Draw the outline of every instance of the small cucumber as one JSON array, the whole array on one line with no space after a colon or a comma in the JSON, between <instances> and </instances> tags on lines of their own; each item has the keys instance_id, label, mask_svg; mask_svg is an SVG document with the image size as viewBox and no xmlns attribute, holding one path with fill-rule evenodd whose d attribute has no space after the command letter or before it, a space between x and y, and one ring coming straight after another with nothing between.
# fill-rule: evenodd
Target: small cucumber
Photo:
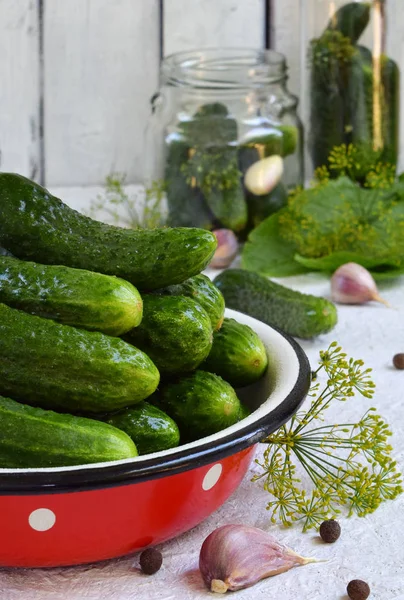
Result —
<instances>
[{"instance_id":1,"label":"small cucumber","mask_svg":"<svg viewBox=\"0 0 404 600\"><path fill-rule=\"evenodd\" d=\"M333 303L323 298L300 293L273 282L256 273L238 269L230 269L223 272L216 277L214 282L223 294L227 307L237 310L268 324L279 328L289 335L305 338L310 338L329 331L337 324L337 310Z\"/></svg>"},{"instance_id":2,"label":"small cucumber","mask_svg":"<svg viewBox=\"0 0 404 600\"><path fill-rule=\"evenodd\" d=\"M142 317L142 300L139 293L133 285L121 279L88 271L61 266L52 266L22 261L15 258L0 256L0 301L10 306L41 317L51 319L65 324L102 332L114 336L118 336L139 325Z\"/></svg>"},{"instance_id":3,"label":"small cucumber","mask_svg":"<svg viewBox=\"0 0 404 600\"><path fill-rule=\"evenodd\" d=\"M43 408L68 412L93 413L112 412L143 400L155 391L159 382L159 372L148 356L141 351L120 339L97 332L90 332L28 314L0 303L0 394Z\"/></svg>"},{"instance_id":4,"label":"small cucumber","mask_svg":"<svg viewBox=\"0 0 404 600\"><path fill-rule=\"evenodd\" d=\"M327 30L333 30L341 32L342 35L350 39L353 44L357 42L368 25L370 18L370 11L372 7L372 2L356 2L350 2L340 7L333 15L328 23Z\"/></svg>"},{"instance_id":5,"label":"small cucumber","mask_svg":"<svg viewBox=\"0 0 404 600\"><path fill-rule=\"evenodd\" d=\"M148 400L171 416L177 424L179 428L182 442L187 442L199 439L225 429L238 421L245 414L241 407L240 402L234 390L230 385L217 375L203 371L197 370L192 374L177 381L163 385L159 391Z\"/></svg>"},{"instance_id":6,"label":"small cucumber","mask_svg":"<svg viewBox=\"0 0 404 600\"><path fill-rule=\"evenodd\" d=\"M0 438L0 468L37 468L76 465L119 460L135 457L138 453L135 445L127 434L112 426L92 419L57 413L28 406L7 398L0 397L0 419L2 432Z\"/></svg>"},{"instance_id":7,"label":"small cucumber","mask_svg":"<svg viewBox=\"0 0 404 600\"><path fill-rule=\"evenodd\" d=\"M125 432L135 443L139 454L142 455L167 449L178 446L180 439L179 429L175 422L163 411L147 402L142 402L137 405L102 419L107 423Z\"/></svg>"},{"instance_id":8,"label":"small cucumber","mask_svg":"<svg viewBox=\"0 0 404 600\"><path fill-rule=\"evenodd\" d=\"M214 334L212 348L207 358L201 366L202 369L216 374L220 376L234 387L243 387L253 383L262 377L268 365L268 360L265 347L257 334L249 326L239 323L233 319L225 318L221 329Z\"/></svg>"},{"instance_id":9,"label":"small cucumber","mask_svg":"<svg viewBox=\"0 0 404 600\"><path fill-rule=\"evenodd\" d=\"M153 361L161 373L165 375L171 375L193 371L206 358L210 351L213 339L211 322L207 313L199 304L190 298L181 296L143 295L143 318L140 325L126 334L123 339L144 351Z\"/></svg>"},{"instance_id":10,"label":"small cucumber","mask_svg":"<svg viewBox=\"0 0 404 600\"><path fill-rule=\"evenodd\" d=\"M0 243L19 258L47 264L63 265L121 277L142 290L151 290L181 282L202 271L211 260L217 245L217 240L210 231L194 228L124 229L96 221L73 210L38 184L22 176L12 173L0 173Z\"/></svg>"},{"instance_id":11,"label":"small cucumber","mask_svg":"<svg viewBox=\"0 0 404 600\"><path fill-rule=\"evenodd\" d=\"M206 311L210 318L213 330L218 330L222 326L225 309L225 304L223 296L218 289L207 276L202 273L187 280L180 284L170 286L157 291L159 294L178 296L186 296L191 298L197 302Z\"/></svg>"}]
</instances>

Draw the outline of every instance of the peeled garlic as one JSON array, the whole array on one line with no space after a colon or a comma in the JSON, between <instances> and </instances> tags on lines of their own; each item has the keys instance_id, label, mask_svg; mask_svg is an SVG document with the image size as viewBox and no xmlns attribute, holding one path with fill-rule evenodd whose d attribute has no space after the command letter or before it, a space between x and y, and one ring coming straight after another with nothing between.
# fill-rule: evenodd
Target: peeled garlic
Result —
<instances>
[{"instance_id":1,"label":"peeled garlic","mask_svg":"<svg viewBox=\"0 0 404 600\"><path fill-rule=\"evenodd\" d=\"M284 169L284 163L282 157L277 155L259 160L251 165L247 170L245 174L244 184L247 190L255 195L265 195L274 189L280 181L282 177Z\"/></svg>"},{"instance_id":2,"label":"peeled garlic","mask_svg":"<svg viewBox=\"0 0 404 600\"><path fill-rule=\"evenodd\" d=\"M343 265L335 271L331 279L331 295L333 300L338 303L347 304L362 304L372 300L382 303L388 306L388 304L384 299L380 297L375 281L367 269L356 263L351 262Z\"/></svg>"},{"instance_id":3,"label":"peeled garlic","mask_svg":"<svg viewBox=\"0 0 404 600\"><path fill-rule=\"evenodd\" d=\"M213 531L204 541L200 553L199 568L205 583L212 592L224 593L228 590L233 591L249 587L261 580L284 572L294 567L316 561L310 558L303 558L288 548L281 545L268 533L257 528L240 525L225 525Z\"/></svg>"}]
</instances>

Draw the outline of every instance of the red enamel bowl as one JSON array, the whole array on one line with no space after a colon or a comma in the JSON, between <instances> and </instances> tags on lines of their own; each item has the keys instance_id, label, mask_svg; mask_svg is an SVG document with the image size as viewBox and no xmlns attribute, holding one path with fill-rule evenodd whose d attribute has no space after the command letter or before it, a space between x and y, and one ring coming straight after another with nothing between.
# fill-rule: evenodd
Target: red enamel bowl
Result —
<instances>
[{"instance_id":1,"label":"red enamel bowl","mask_svg":"<svg viewBox=\"0 0 404 600\"><path fill-rule=\"evenodd\" d=\"M235 311L227 310L226 315L250 326L259 334L268 351L269 367L266 376L255 385L243 390L243 399L253 410L252 414L238 423L216 434L173 449L121 461L63 468L21 469L0 469L0 566L37 567L70 565L92 562L128 554L172 538L192 528L221 506L237 487L248 470L257 443L292 417L301 404L308 391L310 383L310 368L306 355L296 342L275 329Z\"/></svg>"}]
</instances>

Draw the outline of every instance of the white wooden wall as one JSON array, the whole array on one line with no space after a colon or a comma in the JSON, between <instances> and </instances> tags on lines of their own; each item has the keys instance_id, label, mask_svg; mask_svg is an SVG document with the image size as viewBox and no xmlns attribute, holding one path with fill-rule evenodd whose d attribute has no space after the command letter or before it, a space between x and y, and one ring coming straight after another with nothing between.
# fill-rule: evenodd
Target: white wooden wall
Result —
<instances>
[{"instance_id":1,"label":"white wooden wall","mask_svg":"<svg viewBox=\"0 0 404 600\"><path fill-rule=\"evenodd\" d=\"M141 182L144 128L150 111L149 101L157 86L161 55L195 47L224 46L264 47L267 38L266 21L270 0L0 0L0 169L19 172L43 182L49 186L85 186L102 184L111 171L126 172L128 182ZM286 54L290 69L290 87L295 93L299 92L302 61L299 36L299 20L305 16L301 8L302 0L272 0L271 42L274 48ZM404 0L389 0L397 16L390 24L390 53L404 65L404 37L401 30L404 19Z\"/></svg>"}]
</instances>

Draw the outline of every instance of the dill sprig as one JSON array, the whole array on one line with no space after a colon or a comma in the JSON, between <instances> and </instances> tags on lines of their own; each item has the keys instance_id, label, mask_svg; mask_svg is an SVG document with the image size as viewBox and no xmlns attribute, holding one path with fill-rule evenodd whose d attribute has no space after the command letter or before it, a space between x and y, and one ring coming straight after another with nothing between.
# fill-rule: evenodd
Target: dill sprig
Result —
<instances>
[{"instance_id":1,"label":"dill sprig","mask_svg":"<svg viewBox=\"0 0 404 600\"><path fill-rule=\"evenodd\" d=\"M140 192L130 196L125 190L126 174L112 173L106 177L105 185L103 194L99 194L96 199L91 202L89 216L97 218L100 212L107 213L115 225L121 224L133 229L142 228L150 229L163 226L164 222L163 209L162 205L165 194L166 185L164 181L160 180L153 181L151 185L145 189L144 193Z\"/></svg>"},{"instance_id":2,"label":"dill sprig","mask_svg":"<svg viewBox=\"0 0 404 600\"><path fill-rule=\"evenodd\" d=\"M253 480L264 480L264 488L274 497L267 505L273 522L279 520L287 527L298 521L302 523L304 531L317 526L325 519L337 516L344 508L349 516L355 513L361 517L374 512L383 501L395 499L403 490L401 474L397 470L396 462L391 458L392 448L388 442L391 432L387 424L374 408L370 408L358 422L335 425L324 424L324 413L331 404L337 401L345 401L358 393L367 398L372 398L375 387L370 375L371 369L365 368L362 360L349 359L334 341L326 351L320 352L320 365L314 373L310 394L311 404L307 412L299 412L284 426L264 440L267 445L262 460L255 460L263 472L254 476ZM310 489L305 489L297 471L297 465L305 472L311 483ZM324 385L320 384L319 377L322 372L327 376Z\"/></svg>"}]
</instances>

